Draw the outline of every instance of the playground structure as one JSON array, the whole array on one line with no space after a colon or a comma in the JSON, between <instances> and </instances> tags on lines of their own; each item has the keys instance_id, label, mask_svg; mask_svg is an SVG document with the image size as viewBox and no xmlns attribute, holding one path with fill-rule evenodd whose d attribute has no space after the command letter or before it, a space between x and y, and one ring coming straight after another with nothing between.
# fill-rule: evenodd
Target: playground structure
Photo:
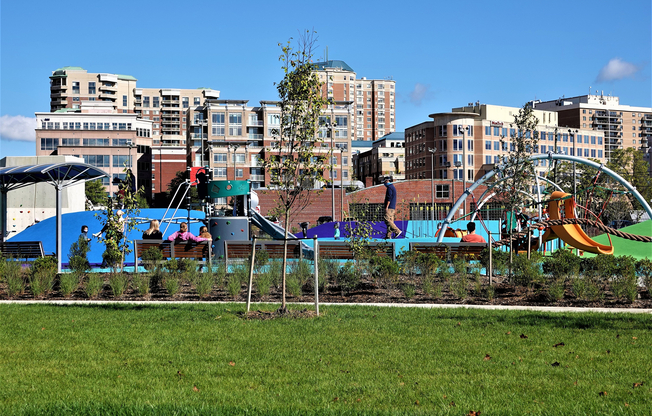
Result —
<instances>
[{"instance_id":1,"label":"playground structure","mask_svg":"<svg viewBox=\"0 0 652 416\"><path fill-rule=\"evenodd\" d=\"M566 192L557 184L545 177L535 177L536 192L521 191L530 199L537 212L537 220L524 225L514 232L510 229L508 235L501 235L500 222L481 219L480 213L483 206L497 194L495 186L507 178L501 176L505 166L498 166L466 189L453 205L444 221L429 221L428 227L420 228L417 220L396 222L404 234L394 242L397 252L408 249L411 241L458 242L466 232L466 222L479 220L478 233L484 236L495 247L511 247L517 251L545 247L546 242L563 241L568 245L584 252L600 254L614 254L614 247L610 237L608 242L600 242L588 236L582 226L589 225L609 234L639 241L652 241L652 237L640 236L636 238L605 226L594 213L592 219L578 218L576 196ZM256 226L278 241L286 238L285 229L261 216L258 204L258 198L249 181L208 180L207 176L193 172L178 189L167 209L144 209L136 220L138 227L131 235L124 235L129 241L138 239L151 219L159 219L165 237L177 229L170 230L170 223L188 222L191 232L197 236L200 225L207 225L212 238L213 255L219 258L224 255L224 241L249 241L254 234L251 227ZM57 252L60 260L62 247L68 247L76 238L80 224L89 225L92 232L98 227L91 211L67 215L57 221L57 229L73 230L64 236L63 245L60 241L55 248L46 239L52 235L46 229L51 225L49 219L33 226L11 239L17 241L43 240L44 251ZM550 154L532 156L530 160L535 161L543 159L575 162L596 168L600 172L608 175L621 185L638 200L646 212L652 217L652 210L636 189L615 173L603 166L585 159L565 155ZM287 238L300 240L304 258L312 258L312 236L322 240L334 239L334 223L330 222L303 231L303 239L288 232ZM482 183L487 187L473 212L455 221L462 225L453 230L453 214L458 211L465 199ZM191 211L189 193L192 186L197 186L199 195L204 199L200 211ZM215 208L216 198L231 198L232 208L227 212ZM373 224L372 239L382 239L385 232L385 224L378 222ZM356 228L356 222L338 222L342 240L347 238L347 228ZM188 212L186 216L177 215L184 198L188 203ZM542 195L542 182L550 189L546 196ZM100 262L88 256L92 264ZM560 246L551 244L550 251ZM99 249L101 244L91 243Z\"/></svg>"},{"instance_id":2,"label":"playground structure","mask_svg":"<svg viewBox=\"0 0 652 416\"><path fill-rule=\"evenodd\" d=\"M588 252L598 254L613 254L614 250L611 240L608 246L595 241L588 236L580 226L581 223L593 225L608 233L612 233L628 239L627 233L618 233L614 230L603 225L594 213L596 220L578 219L576 213L575 196L564 192L559 186L548 179L535 176L537 196L530 195L538 211L539 222L531 226L529 231L539 231L539 235L536 239L538 243L533 245L534 249L546 241L559 238L571 247ZM619 175L606 167L589 160L578 157L551 153L544 155L532 155L528 161L535 162L545 159L551 161L557 160L575 162L598 169L598 174L605 173L625 188L641 205L652 219L652 209L647 202L634 187ZM442 225L436 241L442 242L455 213L474 189L500 174L504 171L505 166L498 166L467 188L455 203ZM541 193L540 179L556 188L547 201L548 205L549 220L540 221L545 217L542 207L546 202ZM518 248L518 239L528 238L525 229L519 230L515 238L510 228L508 241L515 242ZM485 194L498 184L508 178L502 177L490 184ZM495 194L488 197L481 196L479 207ZM506 242L493 240L493 246L501 246ZM652 241L652 238L631 238L640 241ZM479 208L471 216L471 221L475 220ZM562 213L560 204L563 200L564 209Z\"/></svg>"}]
</instances>

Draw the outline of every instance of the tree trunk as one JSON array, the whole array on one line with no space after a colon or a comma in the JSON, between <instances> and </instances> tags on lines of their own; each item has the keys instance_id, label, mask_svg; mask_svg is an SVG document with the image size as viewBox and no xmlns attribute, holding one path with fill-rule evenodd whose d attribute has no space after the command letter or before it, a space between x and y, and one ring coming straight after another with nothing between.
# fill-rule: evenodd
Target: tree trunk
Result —
<instances>
[{"instance_id":1,"label":"tree trunk","mask_svg":"<svg viewBox=\"0 0 652 416\"><path fill-rule=\"evenodd\" d=\"M282 266L282 304L280 310L281 313L287 313L286 298L286 278L287 262L288 242L289 214L286 210L284 225L284 229L285 231L284 235L285 239L284 244L284 250Z\"/></svg>"}]
</instances>

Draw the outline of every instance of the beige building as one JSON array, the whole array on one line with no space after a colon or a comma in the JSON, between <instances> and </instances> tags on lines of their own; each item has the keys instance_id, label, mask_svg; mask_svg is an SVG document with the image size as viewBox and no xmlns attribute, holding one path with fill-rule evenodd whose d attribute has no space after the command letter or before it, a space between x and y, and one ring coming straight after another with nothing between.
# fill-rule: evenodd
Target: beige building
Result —
<instances>
[{"instance_id":1,"label":"beige building","mask_svg":"<svg viewBox=\"0 0 652 416\"><path fill-rule=\"evenodd\" d=\"M83 159L85 163L98 167L110 174L112 178L102 178L103 183L110 194L117 192L119 188L112 184L114 178L125 179L124 169L131 169L135 175L138 186L144 186L147 192L151 187L150 173L151 169L152 121L140 119L135 113L117 113L112 103L95 101L84 101L79 108L58 110L52 113L36 113L36 156L56 155L65 156L75 156Z\"/></svg>"},{"instance_id":2,"label":"beige building","mask_svg":"<svg viewBox=\"0 0 652 416\"><path fill-rule=\"evenodd\" d=\"M324 83L323 92L328 99L344 102L349 101L354 103L355 117L349 121L354 135L352 140L364 140L375 141L383 136L396 130L395 113L395 81L391 79L367 79L366 77L358 78L356 72L342 60L330 60L315 63L320 81Z\"/></svg>"},{"instance_id":3,"label":"beige building","mask_svg":"<svg viewBox=\"0 0 652 416\"><path fill-rule=\"evenodd\" d=\"M423 179L435 177L441 179L464 180L473 182L494 168L501 156L511 150L509 140L504 148L500 141L502 136L508 138L515 134L514 118L520 108L474 103L470 103L467 107L453 108L451 112L431 114L433 122L425 122L409 128L405 130L406 164L407 179ZM534 153L544 154L556 151L561 153L606 161L604 132L587 129L576 129L560 128L558 122L558 114L553 111L534 110L534 115L539 119L539 144ZM550 167L547 160L542 160L536 169L542 176Z\"/></svg>"},{"instance_id":4,"label":"beige building","mask_svg":"<svg viewBox=\"0 0 652 416\"><path fill-rule=\"evenodd\" d=\"M405 142L403 133L396 132L388 134L373 142L371 149L355 154L353 158L355 176L368 187L382 183L385 176L393 176L395 181L406 179L405 170Z\"/></svg>"},{"instance_id":5,"label":"beige building","mask_svg":"<svg viewBox=\"0 0 652 416\"><path fill-rule=\"evenodd\" d=\"M608 159L612 150L617 149L635 148L643 150L647 161L652 162L652 107L639 107L620 104L619 97L601 95L595 95L587 95L542 102L533 102L536 109L557 112L559 120L559 126L567 126L574 129L578 128L595 130L603 133L606 141L605 146L606 158Z\"/></svg>"}]
</instances>

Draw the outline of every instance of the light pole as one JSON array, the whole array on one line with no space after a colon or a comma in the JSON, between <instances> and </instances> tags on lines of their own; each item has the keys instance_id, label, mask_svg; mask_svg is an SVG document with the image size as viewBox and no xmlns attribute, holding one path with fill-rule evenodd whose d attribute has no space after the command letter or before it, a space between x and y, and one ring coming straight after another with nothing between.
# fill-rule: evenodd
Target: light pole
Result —
<instances>
[{"instance_id":1,"label":"light pole","mask_svg":"<svg viewBox=\"0 0 652 416\"><path fill-rule=\"evenodd\" d=\"M135 147L135 144L131 141L127 141L126 143L129 148L129 167L131 174L129 179L130 181L129 185L131 189L129 190L132 191L135 187L136 189L136 178L134 174L133 164L131 152L131 149ZM132 185L132 180L133 182L133 188Z\"/></svg>"},{"instance_id":2,"label":"light pole","mask_svg":"<svg viewBox=\"0 0 652 416\"><path fill-rule=\"evenodd\" d=\"M437 150L435 146L435 148L430 148L428 149L431 154L431 204L432 208L431 215L431 220L435 221L434 220L435 203L434 200L434 155Z\"/></svg>"},{"instance_id":3,"label":"light pole","mask_svg":"<svg viewBox=\"0 0 652 416\"><path fill-rule=\"evenodd\" d=\"M466 151L467 145L465 135L465 130L468 134L469 128L468 126L464 126L461 130L463 139L462 140L463 153L462 168L463 166L462 178L463 190L466 190L466 182L467 178L466 165L467 162L466 157ZM465 217L467 213L466 206L466 199L463 203L463 213Z\"/></svg>"},{"instance_id":4,"label":"light pole","mask_svg":"<svg viewBox=\"0 0 652 416\"><path fill-rule=\"evenodd\" d=\"M453 192L452 206L456 203L455 197L454 180L455 174L452 176ZM454 166L458 169L462 166L463 166L462 162L458 161L457 160L454 164ZM456 169L453 170L456 171Z\"/></svg>"},{"instance_id":5,"label":"light pole","mask_svg":"<svg viewBox=\"0 0 652 416\"><path fill-rule=\"evenodd\" d=\"M341 195L341 204L340 217L341 221L344 221L343 212L344 214L343 207L344 192L343 175L343 160L344 148L340 148L340 173Z\"/></svg>"},{"instance_id":6,"label":"light pole","mask_svg":"<svg viewBox=\"0 0 652 416\"><path fill-rule=\"evenodd\" d=\"M576 152L576 139L577 135L576 134L579 130L575 129L577 130L568 129L568 132L571 139L573 143L573 156L577 157L578 156ZM573 161L573 197L576 198L576 163L577 162Z\"/></svg>"},{"instance_id":7,"label":"light pole","mask_svg":"<svg viewBox=\"0 0 652 416\"><path fill-rule=\"evenodd\" d=\"M241 146L238 144L230 144L228 148L233 150L232 155L233 155L234 175L234 181L237 179L236 174L236 155L237 149ZM228 179L228 160L227 162L227 181Z\"/></svg>"}]
</instances>

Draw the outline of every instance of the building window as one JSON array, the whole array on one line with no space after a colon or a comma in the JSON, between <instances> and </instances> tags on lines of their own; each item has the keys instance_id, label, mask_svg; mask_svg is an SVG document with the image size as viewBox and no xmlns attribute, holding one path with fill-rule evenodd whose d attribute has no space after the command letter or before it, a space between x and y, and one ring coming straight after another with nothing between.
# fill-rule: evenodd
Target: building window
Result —
<instances>
[{"instance_id":1,"label":"building window","mask_svg":"<svg viewBox=\"0 0 652 416\"><path fill-rule=\"evenodd\" d=\"M491 150L491 141L485 141L485 149L487 150Z\"/></svg>"},{"instance_id":2,"label":"building window","mask_svg":"<svg viewBox=\"0 0 652 416\"><path fill-rule=\"evenodd\" d=\"M436 193L435 197L439 199L445 199L449 198L449 185L436 185ZM442 171L445 172L447 171Z\"/></svg>"},{"instance_id":3,"label":"building window","mask_svg":"<svg viewBox=\"0 0 652 416\"><path fill-rule=\"evenodd\" d=\"M242 136L242 113L230 113L229 116L229 136Z\"/></svg>"},{"instance_id":4,"label":"building window","mask_svg":"<svg viewBox=\"0 0 652 416\"><path fill-rule=\"evenodd\" d=\"M485 136L490 136L491 134L491 126L485 126Z\"/></svg>"},{"instance_id":5,"label":"building window","mask_svg":"<svg viewBox=\"0 0 652 416\"><path fill-rule=\"evenodd\" d=\"M194 104L195 106L199 106L201 104L201 100L200 97L194 97Z\"/></svg>"},{"instance_id":6,"label":"building window","mask_svg":"<svg viewBox=\"0 0 652 416\"><path fill-rule=\"evenodd\" d=\"M128 100L127 95L123 95L123 107L127 107L128 105Z\"/></svg>"},{"instance_id":7,"label":"building window","mask_svg":"<svg viewBox=\"0 0 652 416\"><path fill-rule=\"evenodd\" d=\"M225 136L225 113L212 113L212 136Z\"/></svg>"},{"instance_id":8,"label":"building window","mask_svg":"<svg viewBox=\"0 0 652 416\"><path fill-rule=\"evenodd\" d=\"M154 108L158 108L159 107L159 103L160 97L154 95L152 105Z\"/></svg>"},{"instance_id":9,"label":"building window","mask_svg":"<svg viewBox=\"0 0 652 416\"><path fill-rule=\"evenodd\" d=\"M113 167L117 167L118 168L123 167L125 166L130 167L128 163L129 163L129 156L125 155L113 155Z\"/></svg>"},{"instance_id":10,"label":"building window","mask_svg":"<svg viewBox=\"0 0 652 416\"><path fill-rule=\"evenodd\" d=\"M80 94L80 82L78 81L73 81L72 84L72 93L75 94Z\"/></svg>"},{"instance_id":11,"label":"building window","mask_svg":"<svg viewBox=\"0 0 652 416\"><path fill-rule=\"evenodd\" d=\"M236 178L242 178L243 176L243 169L236 169Z\"/></svg>"},{"instance_id":12,"label":"building window","mask_svg":"<svg viewBox=\"0 0 652 416\"><path fill-rule=\"evenodd\" d=\"M226 163L227 161L227 155L224 153L217 153L215 154L214 155L214 163Z\"/></svg>"},{"instance_id":13,"label":"building window","mask_svg":"<svg viewBox=\"0 0 652 416\"><path fill-rule=\"evenodd\" d=\"M110 167L110 156L108 155L84 155L83 158L85 163L96 167Z\"/></svg>"},{"instance_id":14,"label":"building window","mask_svg":"<svg viewBox=\"0 0 652 416\"><path fill-rule=\"evenodd\" d=\"M61 145L64 146L79 146L80 144L80 139L78 138L62 138L61 141Z\"/></svg>"},{"instance_id":15,"label":"building window","mask_svg":"<svg viewBox=\"0 0 652 416\"><path fill-rule=\"evenodd\" d=\"M214 168L214 176L217 177L226 177L227 172L226 169L227 168Z\"/></svg>"},{"instance_id":16,"label":"building window","mask_svg":"<svg viewBox=\"0 0 652 416\"><path fill-rule=\"evenodd\" d=\"M56 150L58 146L58 139L56 138L41 138L41 150Z\"/></svg>"},{"instance_id":17,"label":"building window","mask_svg":"<svg viewBox=\"0 0 652 416\"><path fill-rule=\"evenodd\" d=\"M88 94L96 94L96 83L94 82L89 82L88 85Z\"/></svg>"},{"instance_id":18,"label":"building window","mask_svg":"<svg viewBox=\"0 0 652 416\"><path fill-rule=\"evenodd\" d=\"M189 108L189 97L183 97L182 100L182 107L185 108Z\"/></svg>"},{"instance_id":19,"label":"building window","mask_svg":"<svg viewBox=\"0 0 652 416\"><path fill-rule=\"evenodd\" d=\"M148 108L150 107L150 97L148 96L144 96L143 99L143 107ZM146 114L149 114L149 112L147 111L143 112Z\"/></svg>"}]
</instances>

